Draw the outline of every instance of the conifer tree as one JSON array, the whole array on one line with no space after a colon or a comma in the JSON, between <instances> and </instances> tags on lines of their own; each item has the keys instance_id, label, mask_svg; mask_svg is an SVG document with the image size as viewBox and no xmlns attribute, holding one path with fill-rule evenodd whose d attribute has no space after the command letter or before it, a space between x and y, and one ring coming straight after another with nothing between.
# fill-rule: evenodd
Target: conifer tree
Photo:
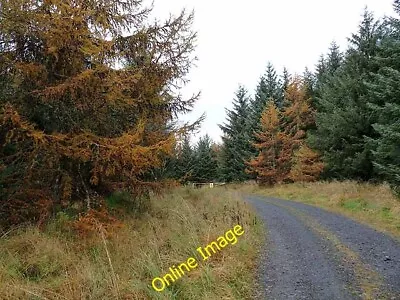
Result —
<instances>
[{"instance_id":1,"label":"conifer tree","mask_svg":"<svg viewBox=\"0 0 400 300\"><path fill-rule=\"evenodd\" d=\"M325 79L327 72L327 64L324 55L321 55L316 66L316 77L317 83L322 84L325 80Z\"/></svg>"},{"instance_id":2,"label":"conifer tree","mask_svg":"<svg viewBox=\"0 0 400 300\"><path fill-rule=\"evenodd\" d=\"M366 145L364 137L373 136L372 121L370 111L367 105L367 89L365 82L369 80L371 72L377 71L373 58L378 48L378 42L381 37L381 30L380 23L375 21L371 13L365 11L363 20L360 25L358 34L352 36L350 48L347 52L341 67L321 85L318 100L318 110L316 118L317 129L311 136L309 141L311 146L322 153L326 167L326 175L331 177L369 180L373 175L370 149Z\"/></svg>"},{"instance_id":3,"label":"conifer tree","mask_svg":"<svg viewBox=\"0 0 400 300\"><path fill-rule=\"evenodd\" d=\"M299 170L300 166L306 168L306 164L301 165L296 160L295 153L302 147L306 147L305 140L307 135L307 131L314 126L315 120L315 113L311 105L311 99L307 93L307 87L304 83L304 79L296 76L290 83L286 91L285 98L289 105L282 111L282 127L287 137L285 146L286 150L282 152L283 158L287 163L284 167L286 176L284 179L292 179L289 174L296 163L295 169ZM311 164L314 161L307 161ZM290 160L286 160L289 155ZM309 168L314 168L310 164ZM301 154L305 154L302 151Z\"/></svg>"},{"instance_id":4,"label":"conifer tree","mask_svg":"<svg viewBox=\"0 0 400 300\"><path fill-rule=\"evenodd\" d=\"M373 148L373 162L376 172L385 180L389 182L398 194L400 191L400 63L399 59L400 53L400 21L396 18L390 18L388 26L388 33L382 41L380 47L379 52L376 58L376 63L380 66L378 72L374 74L371 80L368 84L369 91L370 107L376 117L376 123L372 125L378 135L366 139L367 143ZM400 15L400 1L396 0L394 3L394 8L397 14Z\"/></svg>"},{"instance_id":5,"label":"conifer tree","mask_svg":"<svg viewBox=\"0 0 400 300\"><path fill-rule=\"evenodd\" d=\"M243 181L248 179L249 177L245 172L245 163L249 158L251 154L251 149L249 131L249 98L247 90L243 87L239 87L234 100L232 110L226 110L227 114L227 119L226 123L219 125L224 134L222 138L223 142L221 157L221 168L222 180L229 182L236 181Z\"/></svg>"},{"instance_id":6,"label":"conifer tree","mask_svg":"<svg viewBox=\"0 0 400 300\"><path fill-rule=\"evenodd\" d=\"M335 75L336 70L338 70L341 65L343 61L343 55L340 51L339 46L333 41L330 46L329 51L327 57L321 55L318 62L316 66L316 71L314 77L312 93L308 93L312 98L312 104L314 108L319 109L319 103L318 99L322 97L323 89L325 85L329 84L329 80ZM304 75L305 80L311 76L308 74L304 74Z\"/></svg>"},{"instance_id":7,"label":"conifer tree","mask_svg":"<svg viewBox=\"0 0 400 300\"><path fill-rule=\"evenodd\" d=\"M185 100L174 92L185 82L185 77L192 63L192 54L196 36L191 30L193 15L183 12L176 17L170 17L166 22L150 24L147 20L150 12L140 0L115 1L111 0L96 1L74 0L31 1L27 0L14 1L0 0L1 13L0 22L0 74L9 84L1 87L0 112L0 159L2 166L0 184L5 187L0 194L2 222L13 223L29 220L43 221L56 207L67 207L75 200L87 209L96 208L100 195L120 189L127 189L133 196L140 195L155 187L150 170L162 164L165 155L171 154L175 144L175 133L181 129L168 127L176 115L190 110L196 98Z\"/></svg>"},{"instance_id":8,"label":"conifer tree","mask_svg":"<svg viewBox=\"0 0 400 300\"><path fill-rule=\"evenodd\" d=\"M218 175L217 173L218 171L217 169L218 165L216 157L216 153L214 151L213 143L209 136L205 135L205 136L200 138L197 144L195 151L195 155L194 174L193 176L195 181L200 182L212 182L216 180Z\"/></svg>"},{"instance_id":9,"label":"conifer tree","mask_svg":"<svg viewBox=\"0 0 400 300\"><path fill-rule=\"evenodd\" d=\"M304 72L303 75L303 80L306 90L306 95L308 98L312 98L313 100L312 102L314 102L314 96L315 96L314 92L315 86L315 77L313 73L306 67Z\"/></svg>"},{"instance_id":10,"label":"conifer tree","mask_svg":"<svg viewBox=\"0 0 400 300\"><path fill-rule=\"evenodd\" d=\"M328 75L334 75L336 71L341 65L343 57L339 47L335 41L333 41L330 46L328 55L326 61L326 71Z\"/></svg>"},{"instance_id":11,"label":"conifer tree","mask_svg":"<svg viewBox=\"0 0 400 300\"><path fill-rule=\"evenodd\" d=\"M279 101L281 105L280 108L285 107L288 103L285 102L285 93L292 79L292 77L287 68L285 67L284 66L282 77L281 75L280 92L279 90L280 101Z\"/></svg>"},{"instance_id":12,"label":"conifer tree","mask_svg":"<svg viewBox=\"0 0 400 300\"><path fill-rule=\"evenodd\" d=\"M299 77L295 77L289 85L286 91L285 97L290 105L282 111L282 115L284 122L284 127L286 132L292 136L301 139L305 136L307 129L313 124L314 120L314 112L311 107L311 99L307 95L307 86L304 85L304 81Z\"/></svg>"},{"instance_id":13,"label":"conifer tree","mask_svg":"<svg viewBox=\"0 0 400 300\"><path fill-rule=\"evenodd\" d=\"M282 94L284 94L291 80L292 79L290 74L287 68L285 67L284 67L282 76L281 93Z\"/></svg>"},{"instance_id":14,"label":"conifer tree","mask_svg":"<svg viewBox=\"0 0 400 300\"><path fill-rule=\"evenodd\" d=\"M325 58L324 55L321 55L316 66L315 79L314 97L313 100L314 107L318 108L319 103L318 99L320 98L322 93L322 89L327 80L328 75L327 68L327 63Z\"/></svg>"},{"instance_id":15,"label":"conifer tree","mask_svg":"<svg viewBox=\"0 0 400 300\"><path fill-rule=\"evenodd\" d=\"M292 166L288 177L295 182L312 182L318 180L320 175L324 168L324 164L322 163L320 155L305 144L303 144L294 154L292 161Z\"/></svg>"},{"instance_id":16,"label":"conifer tree","mask_svg":"<svg viewBox=\"0 0 400 300\"><path fill-rule=\"evenodd\" d=\"M189 135L185 135L184 137L178 153L176 167L176 179L180 180L181 182L185 183L192 180L194 175L195 161L195 155L194 151L191 146L190 141Z\"/></svg>"},{"instance_id":17,"label":"conifer tree","mask_svg":"<svg viewBox=\"0 0 400 300\"><path fill-rule=\"evenodd\" d=\"M277 107L281 107L280 98L280 88L279 83L278 76L274 67L271 63L268 63L266 71L264 77L265 77L266 87L266 91L263 96L264 96L264 108L267 101L271 99L274 101Z\"/></svg>"},{"instance_id":18,"label":"conifer tree","mask_svg":"<svg viewBox=\"0 0 400 300\"><path fill-rule=\"evenodd\" d=\"M314 123L314 113L310 104L311 100L307 96L307 88L300 78L294 78L288 86L285 94L285 98L288 104L280 113L275 105L269 105L261 117L262 130L256 135L258 140L254 145L259 151L259 155L249 162L249 168L248 172L256 174L261 184L272 184L292 180L305 180L306 176L310 180L312 178L308 176L318 177L321 167L319 156L306 146L305 141L307 129Z\"/></svg>"},{"instance_id":19,"label":"conifer tree","mask_svg":"<svg viewBox=\"0 0 400 300\"><path fill-rule=\"evenodd\" d=\"M282 97L280 95L280 90L278 77L274 68L272 64L268 62L267 68L265 74L261 77L257 87L254 99L250 102L250 109L251 113L249 123L250 121L250 131L251 135L260 129L260 125L259 122L262 114L269 100L270 101L274 101L279 108L281 104L280 101Z\"/></svg>"},{"instance_id":20,"label":"conifer tree","mask_svg":"<svg viewBox=\"0 0 400 300\"><path fill-rule=\"evenodd\" d=\"M216 181L223 181L223 174L221 169L222 161L222 155L223 145L224 144L220 143L213 142L212 147L211 145L213 158L216 165Z\"/></svg>"},{"instance_id":21,"label":"conifer tree","mask_svg":"<svg viewBox=\"0 0 400 300\"><path fill-rule=\"evenodd\" d=\"M282 180L284 176L281 166L284 162L282 159L282 146L287 138L280 128L280 120L279 111L274 102L269 102L262 115L261 120L261 130L256 135L256 137L259 142L254 143L254 147L258 150L259 154L248 162L248 167L247 172L255 175L260 185L272 185Z\"/></svg>"}]
</instances>

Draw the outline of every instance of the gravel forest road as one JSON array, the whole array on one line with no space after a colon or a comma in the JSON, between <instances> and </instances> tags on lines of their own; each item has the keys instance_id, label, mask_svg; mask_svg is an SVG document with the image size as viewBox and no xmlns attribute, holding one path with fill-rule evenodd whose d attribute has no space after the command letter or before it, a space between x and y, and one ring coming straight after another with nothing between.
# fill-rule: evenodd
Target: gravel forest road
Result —
<instances>
[{"instance_id":1,"label":"gravel forest road","mask_svg":"<svg viewBox=\"0 0 400 300\"><path fill-rule=\"evenodd\" d=\"M295 202L273 198L256 196L246 196L246 200L255 208L265 224L267 233L267 242L259 267L260 281L264 299L341 299L387 299L400 300L400 242L367 226L358 223L343 216L311 206Z\"/></svg>"}]
</instances>

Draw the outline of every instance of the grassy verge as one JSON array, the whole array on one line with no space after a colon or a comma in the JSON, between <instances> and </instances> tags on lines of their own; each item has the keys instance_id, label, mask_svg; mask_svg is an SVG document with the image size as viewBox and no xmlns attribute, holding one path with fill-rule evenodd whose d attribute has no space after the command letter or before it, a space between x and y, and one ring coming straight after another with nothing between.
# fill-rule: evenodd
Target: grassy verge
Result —
<instances>
[{"instance_id":1,"label":"grassy verge","mask_svg":"<svg viewBox=\"0 0 400 300\"><path fill-rule=\"evenodd\" d=\"M254 192L258 194L292 200L309 204L321 207L331 211L338 212L363 223L371 226L381 231L391 234L400 239L400 200L393 195L388 186L382 185L376 185L347 181L345 182L322 182L314 183L278 185L271 188L253 189Z\"/></svg>"},{"instance_id":2,"label":"grassy verge","mask_svg":"<svg viewBox=\"0 0 400 300\"><path fill-rule=\"evenodd\" d=\"M60 220L55 220L43 232L31 227L16 230L0 238L0 294L2 299L251 299L255 297L255 260L261 241L262 229L254 213L232 192L223 188L193 190L181 188L160 197L152 197L151 202L151 210L139 219L127 218L124 222L124 226L107 239L100 235L90 239L81 239L60 230ZM156 292L151 286L152 279L167 274L169 267L182 263L195 254L196 248L206 245L238 224L242 224L245 232L235 245L229 245L204 262L199 260L199 267L186 274L162 292Z\"/></svg>"}]
</instances>

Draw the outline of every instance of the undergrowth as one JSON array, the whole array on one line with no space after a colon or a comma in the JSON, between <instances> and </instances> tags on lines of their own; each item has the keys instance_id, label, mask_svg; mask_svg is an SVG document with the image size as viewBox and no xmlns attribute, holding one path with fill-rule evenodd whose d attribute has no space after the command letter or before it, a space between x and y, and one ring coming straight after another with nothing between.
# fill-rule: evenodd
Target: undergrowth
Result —
<instances>
[{"instance_id":1,"label":"undergrowth","mask_svg":"<svg viewBox=\"0 0 400 300\"><path fill-rule=\"evenodd\" d=\"M255 286L255 266L257 253L261 242L262 227L254 213L234 192L221 188L196 190L185 188L176 189L161 197L153 196L149 199L149 209L139 217L125 215L120 225L106 232L101 230L90 236L80 236L71 228L68 214L61 213L43 230L33 227L16 228L4 234L0 240L0 299L253 299L257 290ZM152 289L151 282L154 277L165 275L170 267L184 261L193 254L196 248L207 244L238 224L242 225L246 233L238 238L238 243L225 248L160 293ZM116 207L123 201L124 195L120 195L115 198L106 199L109 205Z\"/></svg>"}]
</instances>

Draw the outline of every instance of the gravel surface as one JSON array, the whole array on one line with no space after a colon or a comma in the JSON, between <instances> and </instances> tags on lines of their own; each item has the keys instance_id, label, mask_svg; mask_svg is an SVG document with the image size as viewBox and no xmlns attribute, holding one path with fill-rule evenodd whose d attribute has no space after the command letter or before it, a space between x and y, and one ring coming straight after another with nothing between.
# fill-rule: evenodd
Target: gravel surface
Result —
<instances>
[{"instance_id":1,"label":"gravel surface","mask_svg":"<svg viewBox=\"0 0 400 300\"><path fill-rule=\"evenodd\" d=\"M400 300L400 242L367 226L358 223L343 216L325 211L316 207L290 201L273 198L256 196L247 196L246 200L253 205L264 222L267 230L267 243L260 264L260 281L266 299L387 299Z\"/></svg>"}]
</instances>

